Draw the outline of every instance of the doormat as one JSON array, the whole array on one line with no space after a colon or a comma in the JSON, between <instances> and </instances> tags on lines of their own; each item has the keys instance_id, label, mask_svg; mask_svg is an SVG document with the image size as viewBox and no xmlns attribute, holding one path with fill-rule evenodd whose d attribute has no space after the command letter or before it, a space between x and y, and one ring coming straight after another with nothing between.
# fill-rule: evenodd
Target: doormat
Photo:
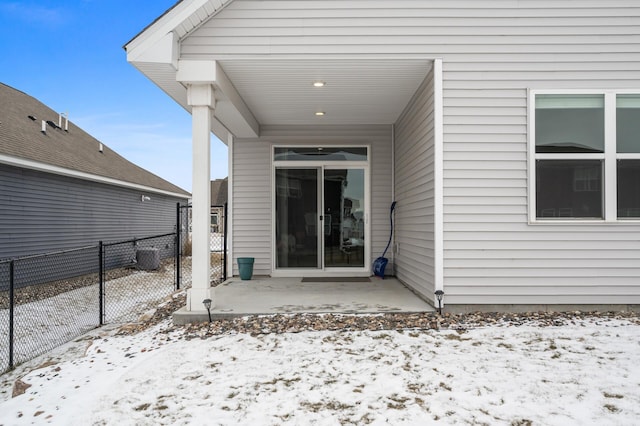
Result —
<instances>
[{"instance_id":1,"label":"doormat","mask_svg":"<svg viewBox=\"0 0 640 426\"><path fill-rule=\"evenodd\" d=\"M370 277L303 277L301 282L371 282Z\"/></svg>"}]
</instances>

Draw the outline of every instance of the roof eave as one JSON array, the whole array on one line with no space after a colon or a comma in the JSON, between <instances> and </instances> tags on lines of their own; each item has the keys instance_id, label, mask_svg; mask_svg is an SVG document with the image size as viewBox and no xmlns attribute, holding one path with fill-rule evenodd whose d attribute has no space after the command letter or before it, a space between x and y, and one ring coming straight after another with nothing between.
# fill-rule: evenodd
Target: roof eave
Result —
<instances>
[{"instance_id":1,"label":"roof eave","mask_svg":"<svg viewBox=\"0 0 640 426\"><path fill-rule=\"evenodd\" d=\"M0 154L0 164L4 164L16 167L59 175L116 186L158 194L184 199L192 197L190 193L179 188L182 192L177 192L156 188L151 186L134 183L112 178L70 169L23 158Z\"/></svg>"},{"instance_id":2,"label":"roof eave","mask_svg":"<svg viewBox=\"0 0 640 426\"><path fill-rule=\"evenodd\" d=\"M234 0L181 0L131 40L124 46L127 56L127 60L144 75L186 110L192 112L187 100L187 91L185 85L176 79L178 68L180 39L228 5ZM213 122L212 131L226 145L230 131L217 117Z\"/></svg>"}]
</instances>

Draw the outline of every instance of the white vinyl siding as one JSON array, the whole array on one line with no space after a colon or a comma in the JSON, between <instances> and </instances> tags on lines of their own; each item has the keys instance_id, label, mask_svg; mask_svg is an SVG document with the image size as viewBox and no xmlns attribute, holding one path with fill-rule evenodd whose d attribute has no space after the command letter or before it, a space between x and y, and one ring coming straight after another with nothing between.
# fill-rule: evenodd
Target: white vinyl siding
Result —
<instances>
[{"instance_id":1,"label":"white vinyl siding","mask_svg":"<svg viewBox=\"0 0 640 426\"><path fill-rule=\"evenodd\" d=\"M271 148L269 144L256 140L247 140L235 139L233 147L233 175L232 179L233 213L233 230L231 234L233 239L233 275L238 275L237 264L235 260L239 257L255 257L253 275L269 275L271 271L271 252L272 248L271 221L271 164L270 160Z\"/></svg>"},{"instance_id":2,"label":"white vinyl siding","mask_svg":"<svg viewBox=\"0 0 640 426\"><path fill-rule=\"evenodd\" d=\"M425 297L432 300L435 289L435 244L434 221L435 214L434 205L434 110L433 71L431 71L420 87L395 126L395 177L396 191L395 198L398 203L395 216L395 241L398 252L396 262L396 275L403 282Z\"/></svg>"},{"instance_id":3,"label":"white vinyl siding","mask_svg":"<svg viewBox=\"0 0 640 426\"><path fill-rule=\"evenodd\" d=\"M312 127L302 126L294 127L264 126L261 139L238 139L234 140L233 163L233 254L233 258L249 256L255 257L254 274L267 275L272 273L272 179L271 145L339 145L350 146L369 145L371 160L371 210L370 214L372 258L366 261L365 267L370 267L373 259L382 253L388 240L389 230L389 221L388 214L391 201L391 126L320 126ZM234 275L237 275L237 265L234 265Z\"/></svg>"},{"instance_id":4,"label":"white vinyl siding","mask_svg":"<svg viewBox=\"0 0 640 426\"><path fill-rule=\"evenodd\" d=\"M446 304L543 303L640 303L640 226L633 224L557 225L528 224L527 147L527 89L640 89L640 4L635 0L536 1L488 1L464 0L424 2L415 0L383 1L249 1L237 0L182 41L182 58L240 59L261 56L272 58L329 57L370 57L389 55L402 55L443 59L444 153L444 287ZM379 207L377 222L386 223L387 208ZM266 147L256 145L256 156L264 155ZM401 242L398 258L412 254L404 252ZM423 222L430 219L426 203ZM265 164L256 179L264 179ZM371 169L376 180L377 162ZM256 184L244 178L244 185ZM262 193L253 203L265 199ZM243 228L236 222L236 232ZM415 277L426 282L429 277Z\"/></svg>"}]
</instances>

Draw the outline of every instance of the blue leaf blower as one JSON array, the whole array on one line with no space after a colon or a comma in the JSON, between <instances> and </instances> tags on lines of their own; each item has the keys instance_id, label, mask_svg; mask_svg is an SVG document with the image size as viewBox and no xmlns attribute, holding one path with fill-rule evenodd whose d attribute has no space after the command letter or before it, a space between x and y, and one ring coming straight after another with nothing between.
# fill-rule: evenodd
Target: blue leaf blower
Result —
<instances>
[{"instance_id":1,"label":"blue leaf blower","mask_svg":"<svg viewBox=\"0 0 640 426\"><path fill-rule=\"evenodd\" d=\"M388 243L382 255L376 259L373 264L373 269L374 275L379 277L384 278L385 269L388 263L388 258L384 257L391 244L393 232L393 212L396 205L396 201L391 203L390 212L390 235Z\"/></svg>"}]
</instances>

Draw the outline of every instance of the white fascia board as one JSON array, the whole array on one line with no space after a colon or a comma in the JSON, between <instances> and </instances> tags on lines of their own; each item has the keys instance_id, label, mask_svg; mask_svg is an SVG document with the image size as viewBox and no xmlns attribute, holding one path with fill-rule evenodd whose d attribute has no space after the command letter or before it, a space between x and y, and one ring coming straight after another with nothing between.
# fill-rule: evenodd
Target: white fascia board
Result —
<instances>
[{"instance_id":1,"label":"white fascia board","mask_svg":"<svg viewBox=\"0 0 640 426\"><path fill-rule=\"evenodd\" d=\"M211 0L182 0L133 39L124 46L125 50L132 53L137 50L141 52L145 51L155 44L167 34L172 32L184 22L190 20L188 19ZM229 0L221 0L218 9L222 7L224 4L229 2Z\"/></svg>"},{"instance_id":2,"label":"white fascia board","mask_svg":"<svg viewBox=\"0 0 640 426\"><path fill-rule=\"evenodd\" d=\"M116 186L153 193L166 195L179 198L189 198L189 194L181 194L129 182L65 168L16 157L0 154L0 163L12 166L64 176L71 177Z\"/></svg>"},{"instance_id":3,"label":"white fascia board","mask_svg":"<svg viewBox=\"0 0 640 426\"><path fill-rule=\"evenodd\" d=\"M132 49L131 51L127 50L127 61L133 64L138 63L152 63L171 64L176 70L177 67L179 47L177 38L173 32L169 32L161 36L153 45L146 45L144 49Z\"/></svg>"}]
</instances>

